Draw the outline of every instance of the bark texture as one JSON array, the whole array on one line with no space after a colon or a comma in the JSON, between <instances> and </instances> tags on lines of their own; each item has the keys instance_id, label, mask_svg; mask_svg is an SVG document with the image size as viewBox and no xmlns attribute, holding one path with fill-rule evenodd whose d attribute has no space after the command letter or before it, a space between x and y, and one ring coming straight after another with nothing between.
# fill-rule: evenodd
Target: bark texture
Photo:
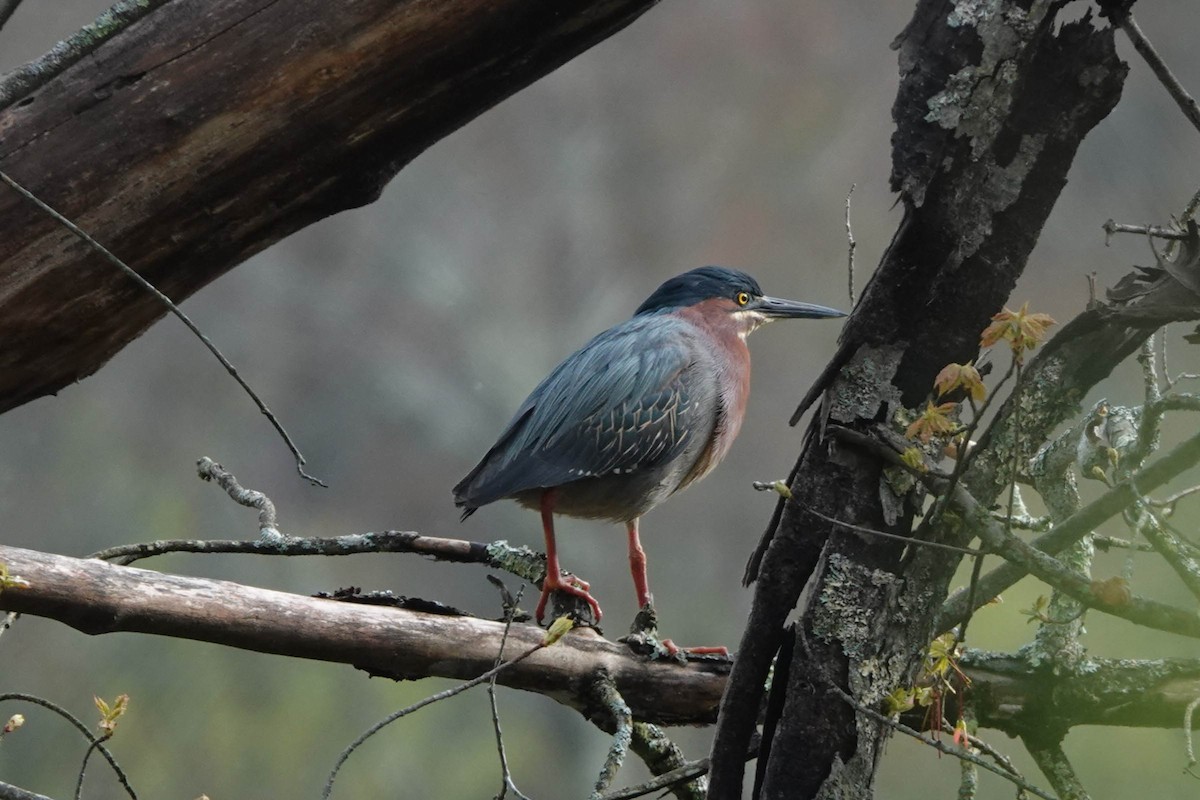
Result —
<instances>
[{"instance_id":1,"label":"bark texture","mask_svg":"<svg viewBox=\"0 0 1200 800\"><path fill-rule=\"evenodd\" d=\"M0 546L0 563L28 584L27 588L6 587L0 594L0 609L49 617L92 635L124 631L173 636L273 654L350 664L376 675L396 679L435 677L471 679L491 669L500 650L503 623L450 614L439 614L308 597L227 582L167 574L142 569ZM627 647L602 639L589 629L580 629L500 674L497 683L543 694L587 714L595 706L590 687L602 671L607 673L638 721L669 724L712 723L729 664L720 658L683 664L649 660L633 655ZM504 654L511 659L543 641L546 632L530 624L513 625Z\"/></svg>"},{"instance_id":2,"label":"bark texture","mask_svg":"<svg viewBox=\"0 0 1200 800\"><path fill-rule=\"evenodd\" d=\"M0 609L54 619L90 635L137 632L203 641L265 653L350 664L379 676L414 680L426 677L470 679L492 668L505 626L498 622L448 613L441 614L302 596L217 580L197 578L0 546L0 563L7 567L10 585L18 577L26 586L8 585L0 591ZM1048 725L1063 730L1080 724L1172 728L1180 725L1186 707L1200 692L1200 659L1124 660L1091 659L1080 673L1064 680L1011 655L968 651L960 662L972 683L972 700L980 725L1016 736ZM569 634L556 644L499 674L497 683L545 695L589 715L595 711L591 686L602 672L609 674L639 723L712 724L729 670L727 662L715 659L682 664L650 661L585 629ZM505 654L510 660L543 640L545 632L529 624L513 624ZM927 723L925 709L916 709L905 721L918 728Z\"/></svg>"},{"instance_id":3,"label":"bark texture","mask_svg":"<svg viewBox=\"0 0 1200 800\"><path fill-rule=\"evenodd\" d=\"M1049 2L958 4L930 0L919 3L913 20L898 40L901 83L894 110L893 183L905 206L905 218L844 331L837 355L808 400L822 399L791 482L794 500L782 503L760 550L751 617L722 706L714 748L710 798L725 800L741 796L742 768L738 755L753 731L770 662L785 635L794 636L785 686L777 679L772 690L783 694L760 760L756 795L765 798L869 797L887 730L859 715L831 689L833 685L874 709L893 688L910 684L959 556L925 550L902 560L902 546L834 529L807 509L857 525L898 533L910 531L913 508L883 480L882 466L872 454L833 442L822 434L829 424L869 431L903 407L922 406L942 365L976 358L980 331L1005 302L1062 187L1079 142L1117 103L1126 72L1114 49L1112 28L1088 18L1061 26L1055 18L1061 4ZM784 634L783 622L808 586L795 633Z\"/></svg>"},{"instance_id":4,"label":"bark texture","mask_svg":"<svg viewBox=\"0 0 1200 800\"><path fill-rule=\"evenodd\" d=\"M324 216L372 202L395 173L426 148L493 105L634 20L656 0L593 0L569 5L521 0L447 0L435 3L364 0L348 3L264 0L159 0L152 12L117 15L0 85L0 167L117 254L174 300L180 301L254 253ZM0 193L0 214L6 233L0 241L0 413L89 376L166 311L160 304L37 209L5 187Z\"/></svg>"}]
</instances>

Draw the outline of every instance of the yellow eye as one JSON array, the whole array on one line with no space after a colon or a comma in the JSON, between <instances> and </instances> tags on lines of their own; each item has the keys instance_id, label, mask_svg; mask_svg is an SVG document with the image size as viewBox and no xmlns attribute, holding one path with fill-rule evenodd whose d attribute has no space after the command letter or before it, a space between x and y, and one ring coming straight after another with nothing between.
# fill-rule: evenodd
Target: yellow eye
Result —
<instances>
[{"instance_id":1,"label":"yellow eye","mask_svg":"<svg viewBox=\"0 0 1200 800\"><path fill-rule=\"evenodd\" d=\"M747 305L750 301L751 297L747 292L741 291L743 292L738 292L735 296L735 301L739 306L743 306Z\"/></svg>"}]
</instances>

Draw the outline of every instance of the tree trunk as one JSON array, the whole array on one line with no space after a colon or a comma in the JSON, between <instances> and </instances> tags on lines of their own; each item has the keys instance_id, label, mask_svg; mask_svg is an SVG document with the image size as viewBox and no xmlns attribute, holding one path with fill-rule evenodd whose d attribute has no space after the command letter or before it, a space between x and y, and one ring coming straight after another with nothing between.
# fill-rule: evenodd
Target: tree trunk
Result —
<instances>
[{"instance_id":1,"label":"tree trunk","mask_svg":"<svg viewBox=\"0 0 1200 800\"><path fill-rule=\"evenodd\" d=\"M1005 302L1059 193L1079 143L1118 101L1127 69L1114 52L1113 28L1090 18L1059 26L1057 2L1005 2L974 7L924 0L898 42L902 78L894 110L892 185L904 202L905 217L843 333L838 352L810 397L822 397L790 484L794 500L782 501L761 549L751 616L721 708L714 748L711 799L740 798L743 766L739 756L752 733L771 661L786 637L791 662L778 664L760 759L756 795L765 798L868 797L888 730L854 711L841 692L874 709L896 687L910 685L960 556L925 548L901 560L904 547L832 526L806 509L853 524L906 535L912 529L913 504L887 486L878 457L826 437L827 426L838 425L866 432L892 423L895 410L923 406L938 371L949 362L964 363L978 355L980 331ZM809 592L798 624L787 633L782 625L807 586ZM995 495L977 498L990 505Z\"/></svg>"}]
</instances>

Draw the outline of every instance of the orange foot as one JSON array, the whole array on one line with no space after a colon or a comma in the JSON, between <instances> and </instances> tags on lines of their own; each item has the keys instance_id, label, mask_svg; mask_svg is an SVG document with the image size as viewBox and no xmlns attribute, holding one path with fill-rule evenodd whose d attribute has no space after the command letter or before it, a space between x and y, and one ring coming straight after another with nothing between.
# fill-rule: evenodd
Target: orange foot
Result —
<instances>
[{"instance_id":1,"label":"orange foot","mask_svg":"<svg viewBox=\"0 0 1200 800\"><path fill-rule=\"evenodd\" d=\"M695 655L715 655L725 657L729 657L729 651L727 647L721 646L703 646L680 648L670 639L662 639L660 642L667 652L668 656L674 656L682 652L683 653Z\"/></svg>"},{"instance_id":2,"label":"orange foot","mask_svg":"<svg viewBox=\"0 0 1200 800\"><path fill-rule=\"evenodd\" d=\"M535 610L535 618L540 625L544 617L545 608L550 595L553 591L560 591L577 597L588 603L596 623L602 619L602 611L598 603L589 593L590 583L568 573L566 581L561 574L547 575L543 581L540 598Z\"/></svg>"}]
</instances>

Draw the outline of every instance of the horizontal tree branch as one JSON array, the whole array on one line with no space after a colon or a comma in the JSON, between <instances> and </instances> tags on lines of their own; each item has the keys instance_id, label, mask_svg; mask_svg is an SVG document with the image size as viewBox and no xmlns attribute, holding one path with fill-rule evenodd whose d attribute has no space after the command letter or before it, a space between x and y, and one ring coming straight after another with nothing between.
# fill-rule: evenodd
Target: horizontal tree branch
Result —
<instances>
[{"instance_id":1,"label":"horizontal tree branch","mask_svg":"<svg viewBox=\"0 0 1200 800\"><path fill-rule=\"evenodd\" d=\"M9 547L0 546L0 563L29 584L26 589L6 588L0 595L0 609L52 618L92 635L122 631L156 634L209 642L261 652L350 664L376 675L402 679L430 677L470 679L492 668L503 632L504 624L480 619L348 603L251 587L229 582L180 576ZM590 706L588 687L599 669L606 669L638 720L668 724L702 724L714 722L729 663L714 659L682 664L638 658L626 648L581 629L499 675L499 684L542 693L581 712ZM506 652L519 653L542 641L545 632L531 625L512 625Z\"/></svg>"},{"instance_id":2,"label":"horizontal tree branch","mask_svg":"<svg viewBox=\"0 0 1200 800\"><path fill-rule=\"evenodd\" d=\"M129 631L185 638L273 654L352 664L373 674L402 679L429 677L471 679L491 669L504 631L502 622L334 601L251 587L230 582L180 576L0 545L0 563L29 586L0 591L0 609L52 618L89 634ZM972 682L970 692L981 725L1014 734L1048 717L1064 728L1082 724L1173 728L1181 725L1186 704L1200 693L1200 660L1093 660L1078 674L1051 677L1018 656L967 650L960 663ZM499 684L540 693L585 713L593 711L590 688L600 670L606 669L639 722L711 724L727 677L728 664L720 661L649 661L585 628L500 673ZM514 624L505 652L517 654L541 642L545 633L532 625Z\"/></svg>"},{"instance_id":3,"label":"horizontal tree branch","mask_svg":"<svg viewBox=\"0 0 1200 800\"><path fill-rule=\"evenodd\" d=\"M1062 730L1079 725L1112 725L1130 727L1182 728L1187 704L1200 694L1200 659L1088 659L1062 679L1049 678L1045 672L1017 656L967 649L958 664L973 681L967 695L982 727L996 729L1015 736L1049 726ZM1050 692L1046 681L1056 681ZM1192 724L1200 728L1200 717Z\"/></svg>"}]
</instances>

